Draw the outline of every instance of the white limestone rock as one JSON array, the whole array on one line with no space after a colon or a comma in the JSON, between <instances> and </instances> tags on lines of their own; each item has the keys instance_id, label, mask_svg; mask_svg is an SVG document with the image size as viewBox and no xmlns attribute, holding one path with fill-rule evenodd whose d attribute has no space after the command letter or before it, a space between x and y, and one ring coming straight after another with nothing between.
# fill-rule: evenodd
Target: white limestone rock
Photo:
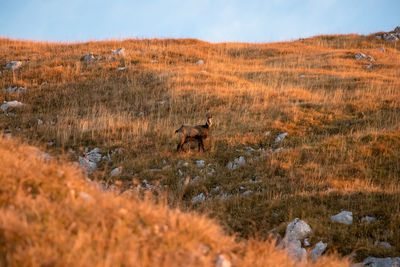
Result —
<instances>
[{"instance_id":1,"label":"white limestone rock","mask_svg":"<svg viewBox=\"0 0 400 267\"><path fill-rule=\"evenodd\" d=\"M375 62L375 59L370 56L364 55L366 54L359 52L361 53L357 53L355 56L355 59L358 60L368 60L372 62Z\"/></svg>"},{"instance_id":2,"label":"white limestone rock","mask_svg":"<svg viewBox=\"0 0 400 267\"><path fill-rule=\"evenodd\" d=\"M366 223L370 223L376 221L376 218L374 217L366 216L362 218L361 221L361 222Z\"/></svg>"},{"instance_id":3,"label":"white limestone rock","mask_svg":"<svg viewBox=\"0 0 400 267\"><path fill-rule=\"evenodd\" d=\"M196 162L196 166L199 167L204 167L205 165L205 161L203 160L197 160Z\"/></svg>"},{"instance_id":4,"label":"white limestone rock","mask_svg":"<svg viewBox=\"0 0 400 267\"><path fill-rule=\"evenodd\" d=\"M323 254L327 247L327 243L320 241L315 246L310 252L311 257L313 261L315 261Z\"/></svg>"},{"instance_id":5,"label":"white limestone rock","mask_svg":"<svg viewBox=\"0 0 400 267\"><path fill-rule=\"evenodd\" d=\"M347 211L343 211L338 214L333 216L331 216L331 220L336 222L348 225L351 225L353 222L353 216L352 212Z\"/></svg>"},{"instance_id":6,"label":"white limestone rock","mask_svg":"<svg viewBox=\"0 0 400 267\"><path fill-rule=\"evenodd\" d=\"M110 173L110 177L111 175L112 177L121 175L122 171L122 168L120 167L116 167L118 168L114 168Z\"/></svg>"},{"instance_id":7,"label":"white limestone rock","mask_svg":"<svg viewBox=\"0 0 400 267\"><path fill-rule=\"evenodd\" d=\"M24 93L26 92L26 88L24 87L20 87L17 86L13 87L9 87L6 89L4 90L8 93Z\"/></svg>"},{"instance_id":8,"label":"white limestone rock","mask_svg":"<svg viewBox=\"0 0 400 267\"><path fill-rule=\"evenodd\" d=\"M5 112L10 108L18 108L23 106L24 104L18 101L14 100L15 101L4 101L2 105L0 107L1 108L3 112Z\"/></svg>"},{"instance_id":9,"label":"white limestone rock","mask_svg":"<svg viewBox=\"0 0 400 267\"><path fill-rule=\"evenodd\" d=\"M88 158L84 157L79 157L79 166L81 166L85 170L87 174L91 174L95 171L97 170L97 165L96 163L89 160Z\"/></svg>"},{"instance_id":10,"label":"white limestone rock","mask_svg":"<svg viewBox=\"0 0 400 267\"><path fill-rule=\"evenodd\" d=\"M285 235L283 239L279 245L285 247L286 245L287 244L294 240L297 240L302 241L312 233L312 230L310 226L304 221L299 219L300 218L296 218L290 223L289 223L286 229Z\"/></svg>"},{"instance_id":11,"label":"white limestone rock","mask_svg":"<svg viewBox=\"0 0 400 267\"><path fill-rule=\"evenodd\" d=\"M366 257L368 258L364 259L363 264L364 266L373 267L399 267L400 265L400 257L392 258L386 257L388 258L384 258Z\"/></svg>"},{"instance_id":12,"label":"white limestone rock","mask_svg":"<svg viewBox=\"0 0 400 267\"><path fill-rule=\"evenodd\" d=\"M204 60L200 59L198 60L197 60L196 64L199 65L200 65L204 64Z\"/></svg>"},{"instance_id":13,"label":"white limestone rock","mask_svg":"<svg viewBox=\"0 0 400 267\"><path fill-rule=\"evenodd\" d=\"M288 133L286 132L283 133L278 135L275 139L275 144L277 144L281 142L286 137Z\"/></svg>"},{"instance_id":14,"label":"white limestone rock","mask_svg":"<svg viewBox=\"0 0 400 267\"><path fill-rule=\"evenodd\" d=\"M205 197L204 193L200 193L199 195L195 196L191 199L191 203L194 204L204 201L205 201L206 197Z\"/></svg>"},{"instance_id":15,"label":"white limestone rock","mask_svg":"<svg viewBox=\"0 0 400 267\"><path fill-rule=\"evenodd\" d=\"M110 50L111 54L115 56L118 56L125 57L126 53L125 52L125 48L120 48L116 50Z\"/></svg>"},{"instance_id":16,"label":"white limestone rock","mask_svg":"<svg viewBox=\"0 0 400 267\"><path fill-rule=\"evenodd\" d=\"M20 61L13 61L9 62L7 65L6 63L5 69L11 69L13 71L20 69L22 66L22 62Z\"/></svg>"},{"instance_id":17,"label":"white limestone rock","mask_svg":"<svg viewBox=\"0 0 400 267\"><path fill-rule=\"evenodd\" d=\"M217 257L216 263L216 267L231 267L232 265L230 261L229 261L225 255L221 254L220 253Z\"/></svg>"}]
</instances>

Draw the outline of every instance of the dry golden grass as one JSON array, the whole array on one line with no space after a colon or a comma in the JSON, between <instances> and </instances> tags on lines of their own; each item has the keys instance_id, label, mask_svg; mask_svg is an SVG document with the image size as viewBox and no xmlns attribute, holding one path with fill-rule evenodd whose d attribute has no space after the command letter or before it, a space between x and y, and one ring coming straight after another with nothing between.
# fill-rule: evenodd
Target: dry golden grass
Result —
<instances>
[{"instance_id":1,"label":"dry golden grass","mask_svg":"<svg viewBox=\"0 0 400 267\"><path fill-rule=\"evenodd\" d=\"M0 39L0 66L11 60L25 60L23 68L15 72L3 71L0 81L0 90L13 85L28 86L25 94L0 93L0 100L20 100L27 105L14 112L15 116L0 116L0 129L34 144L44 146L50 141L56 142L48 151L75 162L85 148L100 147L105 154L118 147L124 151L110 162L103 161L98 172L90 177L111 185L118 180L123 190L141 183L144 178L157 187L157 194L166 196L169 206L203 212L218 220L227 231L246 239L253 237L263 240L273 227L282 235L288 222L299 216L313 227L312 245L321 240L328 243L328 252L337 251L344 256L355 252L357 261L367 256L400 256L400 187L400 44L376 40L373 36L339 35L317 37L286 43L254 44L234 43L212 44L195 40L133 40L94 42L71 44L43 43ZM214 116L214 128L206 145L207 153L188 152L180 154L175 153L177 139L173 133L182 124L203 124L207 112ZM353 211L355 224L348 226L332 223L329 218L343 210ZM286 131L289 136L279 145L283 150L266 157L260 155L278 146L274 144L275 136ZM226 169L226 163L241 155L246 157L246 165L234 171ZM354 60L354 54L362 52L377 59L370 69L365 67L371 62ZM88 65L79 59L90 51L104 59ZM127 57L110 60L109 49L126 48ZM206 201L193 205L190 200L201 192L208 197ZM386 250L373 245L376 240L389 242L394 249ZM377 217L377 223L361 224L360 219L365 215ZM110 169L123 166L123 173L117 177L109 177ZM207 166L200 170L194 163L198 159L205 160ZM188 176L192 181L197 175L201 178L186 186L182 185ZM240 185L254 192L244 197ZM250 156L245 153L247 145L256 150ZM218 199L217 194L228 194L229 199ZM180 161L189 163L188 167L179 166ZM44 121L44 125L37 125L37 118ZM120 66L126 66L122 72L115 69ZM219 193L212 191L217 185L220 189ZM205 64L195 64L201 58Z\"/></svg>"},{"instance_id":2,"label":"dry golden grass","mask_svg":"<svg viewBox=\"0 0 400 267\"><path fill-rule=\"evenodd\" d=\"M139 199L134 193L119 195L112 193L101 192L96 184L84 177L79 169L75 166L63 164L55 161L47 162L41 155L40 150L0 137L0 180L2 185L0 195L0 266L213 266L221 253L231 260L234 266L295 266L295 262L287 258L284 252L276 250L272 242L262 242L253 240L238 243L231 237L224 234L221 228L214 222L202 216L169 209L165 204L157 204L147 199ZM312 266L347 266L348 262L332 257L325 257Z\"/></svg>"}]
</instances>

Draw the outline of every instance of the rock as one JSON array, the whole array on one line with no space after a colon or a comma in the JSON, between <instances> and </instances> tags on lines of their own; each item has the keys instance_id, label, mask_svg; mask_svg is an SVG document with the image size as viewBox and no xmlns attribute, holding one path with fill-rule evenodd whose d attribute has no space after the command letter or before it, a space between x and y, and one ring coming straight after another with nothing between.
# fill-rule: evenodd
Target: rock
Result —
<instances>
[{"instance_id":1,"label":"rock","mask_svg":"<svg viewBox=\"0 0 400 267\"><path fill-rule=\"evenodd\" d=\"M372 62L375 62L375 59L370 56L368 56L360 52L361 53L357 53L355 56L355 59L358 60L368 60Z\"/></svg>"},{"instance_id":2,"label":"rock","mask_svg":"<svg viewBox=\"0 0 400 267\"><path fill-rule=\"evenodd\" d=\"M384 53L385 51L384 47L379 47L378 50L379 51Z\"/></svg>"},{"instance_id":3,"label":"rock","mask_svg":"<svg viewBox=\"0 0 400 267\"><path fill-rule=\"evenodd\" d=\"M89 52L89 54L84 56L83 57L83 61L86 62L95 62L97 60L96 57L95 58L92 52Z\"/></svg>"},{"instance_id":4,"label":"rock","mask_svg":"<svg viewBox=\"0 0 400 267\"><path fill-rule=\"evenodd\" d=\"M284 247L286 247L288 243L292 241L297 240L301 241L311 234L312 230L310 226L304 221L299 219L300 218L296 218L290 223L289 223L286 229L285 235L279 246Z\"/></svg>"},{"instance_id":5,"label":"rock","mask_svg":"<svg viewBox=\"0 0 400 267\"><path fill-rule=\"evenodd\" d=\"M245 165L246 162L244 157L243 156L239 156L241 157L235 158L233 164L232 162L228 162L226 167L229 169L233 170L239 168L237 167Z\"/></svg>"},{"instance_id":6,"label":"rock","mask_svg":"<svg viewBox=\"0 0 400 267\"><path fill-rule=\"evenodd\" d=\"M351 225L353 221L353 216L352 212L347 211L343 211L336 215L332 216L331 215L331 220L337 222L348 225Z\"/></svg>"},{"instance_id":7,"label":"rock","mask_svg":"<svg viewBox=\"0 0 400 267\"><path fill-rule=\"evenodd\" d=\"M235 164L239 166L241 166L245 165L246 162L244 157L243 156L239 156L241 157L235 159L234 161L234 165Z\"/></svg>"},{"instance_id":8,"label":"rock","mask_svg":"<svg viewBox=\"0 0 400 267\"><path fill-rule=\"evenodd\" d=\"M394 30L394 32L400 34L400 26L397 26Z\"/></svg>"},{"instance_id":9,"label":"rock","mask_svg":"<svg viewBox=\"0 0 400 267\"><path fill-rule=\"evenodd\" d=\"M120 167L116 167L118 168L114 168L110 173L110 176L119 176L122 172L122 168Z\"/></svg>"},{"instance_id":10,"label":"rock","mask_svg":"<svg viewBox=\"0 0 400 267\"><path fill-rule=\"evenodd\" d=\"M111 54L115 56L118 56L125 57L126 53L125 55L125 50L124 48L120 48L116 50L110 50Z\"/></svg>"},{"instance_id":11,"label":"rock","mask_svg":"<svg viewBox=\"0 0 400 267\"><path fill-rule=\"evenodd\" d=\"M390 33L384 33L382 37L385 41L394 42L399 40L398 36L396 34Z\"/></svg>"},{"instance_id":12,"label":"rock","mask_svg":"<svg viewBox=\"0 0 400 267\"><path fill-rule=\"evenodd\" d=\"M297 240L294 240L289 243L288 243L286 247L289 258L290 257L298 261L302 261L302 260L306 259L307 254L305 249L301 247L301 241Z\"/></svg>"},{"instance_id":13,"label":"rock","mask_svg":"<svg viewBox=\"0 0 400 267\"><path fill-rule=\"evenodd\" d=\"M205 161L203 160L197 160L196 162L196 166L199 167L204 167L205 165Z\"/></svg>"},{"instance_id":14,"label":"rock","mask_svg":"<svg viewBox=\"0 0 400 267\"><path fill-rule=\"evenodd\" d=\"M125 70L127 68L125 67L118 67L117 70L120 71Z\"/></svg>"},{"instance_id":15,"label":"rock","mask_svg":"<svg viewBox=\"0 0 400 267\"><path fill-rule=\"evenodd\" d=\"M252 190L248 190L242 193L243 196L251 195L250 194L254 192Z\"/></svg>"},{"instance_id":16,"label":"rock","mask_svg":"<svg viewBox=\"0 0 400 267\"><path fill-rule=\"evenodd\" d=\"M303 74L302 74L297 77L301 78L305 78L307 76Z\"/></svg>"},{"instance_id":17,"label":"rock","mask_svg":"<svg viewBox=\"0 0 400 267\"><path fill-rule=\"evenodd\" d=\"M275 144L279 143L286 137L288 133L286 132L283 133L278 135L275 139Z\"/></svg>"},{"instance_id":18,"label":"rock","mask_svg":"<svg viewBox=\"0 0 400 267\"><path fill-rule=\"evenodd\" d=\"M101 153L100 155L101 149L99 148L94 148L94 149L87 153L86 152L86 157L88 157L90 161L97 163L101 161L102 157Z\"/></svg>"},{"instance_id":19,"label":"rock","mask_svg":"<svg viewBox=\"0 0 400 267\"><path fill-rule=\"evenodd\" d=\"M20 61L13 61L9 62L7 65L6 63L5 69L11 69L13 71L20 69L22 66L22 62Z\"/></svg>"},{"instance_id":20,"label":"rock","mask_svg":"<svg viewBox=\"0 0 400 267\"><path fill-rule=\"evenodd\" d=\"M92 196L87 193L83 192L80 192L79 195L80 197L86 200L90 200L89 201L93 200Z\"/></svg>"},{"instance_id":21,"label":"rock","mask_svg":"<svg viewBox=\"0 0 400 267\"><path fill-rule=\"evenodd\" d=\"M216 263L216 267L231 267L232 264L231 263L223 254L219 254L217 257Z\"/></svg>"},{"instance_id":22,"label":"rock","mask_svg":"<svg viewBox=\"0 0 400 267\"><path fill-rule=\"evenodd\" d=\"M43 123L44 122L40 119L37 119L37 123L38 125L42 125Z\"/></svg>"},{"instance_id":23,"label":"rock","mask_svg":"<svg viewBox=\"0 0 400 267\"><path fill-rule=\"evenodd\" d=\"M20 87L17 86L13 87L9 87L6 89L4 90L8 93L24 93L26 92L26 88L24 87Z\"/></svg>"},{"instance_id":24,"label":"rock","mask_svg":"<svg viewBox=\"0 0 400 267\"><path fill-rule=\"evenodd\" d=\"M231 163L233 162L228 162L226 167L228 167L226 168L233 170L231 169L235 169L238 167L233 165L235 164Z\"/></svg>"},{"instance_id":25,"label":"rock","mask_svg":"<svg viewBox=\"0 0 400 267\"><path fill-rule=\"evenodd\" d=\"M95 171L97 170L97 165L96 163L89 160L88 158L84 157L79 157L79 165L84 168L87 174L91 174Z\"/></svg>"},{"instance_id":26,"label":"rock","mask_svg":"<svg viewBox=\"0 0 400 267\"><path fill-rule=\"evenodd\" d=\"M194 204L198 203L199 202L205 201L206 198L204 194L202 193L198 194L200 195L195 196L191 199L191 203Z\"/></svg>"},{"instance_id":27,"label":"rock","mask_svg":"<svg viewBox=\"0 0 400 267\"><path fill-rule=\"evenodd\" d=\"M310 252L311 257L313 261L316 261L324 252L327 247L327 243L322 243L324 242L320 241L315 246Z\"/></svg>"},{"instance_id":28,"label":"rock","mask_svg":"<svg viewBox=\"0 0 400 267\"><path fill-rule=\"evenodd\" d=\"M197 60L196 64L200 65L204 64L204 60L200 59L198 60Z\"/></svg>"},{"instance_id":29,"label":"rock","mask_svg":"<svg viewBox=\"0 0 400 267\"><path fill-rule=\"evenodd\" d=\"M305 238L303 242L303 245L306 247L310 246L310 244L308 238Z\"/></svg>"},{"instance_id":30,"label":"rock","mask_svg":"<svg viewBox=\"0 0 400 267\"><path fill-rule=\"evenodd\" d=\"M24 106L22 105L24 104L18 101L14 100L15 101L4 101L2 105L0 107L5 113L8 109L9 108L16 108Z\"/></svg>"},{"instance_id":31,"label":"rock","mask_svg":"<svg viewBox=\"0 0 400 267\"><path fill-rule=\"evenodd\" d=\"M390 244L390 243L382 241L375 241L374 244L374 246L378 246L385 249L391 249L392 247Z\"/></svg>"},{"instance_id":32,"label":"rock","mask_svg":"<svg viewBox=\"0 0 400 267\"><path fill-rule=\"evenodd\" d=\"M396 267L400 266L400 257L392 258L386 257L388 258L381 258L369 257L363 260L363 262L364 266L373 267Z\"/></svg>"},{"instance_id":33,"label":"rock","mask_svg":"<svg viewBox=\"0 0 400 267\"><path fill-rule=\"evenodd\" d=\"M362 218L361 221L361 222L365 222L368 223L376 221L376 218L374 217L366 216Z\"/></svg>"}]
</instances>

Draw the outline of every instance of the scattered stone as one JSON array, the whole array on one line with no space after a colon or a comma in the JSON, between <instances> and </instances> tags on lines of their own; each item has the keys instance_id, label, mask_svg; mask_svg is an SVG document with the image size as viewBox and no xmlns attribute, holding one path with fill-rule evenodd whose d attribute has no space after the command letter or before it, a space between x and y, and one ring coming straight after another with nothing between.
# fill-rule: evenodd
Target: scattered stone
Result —
<instances>
[{"instance_id":1,"label":"scattered stone","mask_svg":"<svg viewBox=\"0 0 400 267\"><path fill-rule=\"evenodd\" d=\"M306 247L310 246L310 244L308 238L305 238L303 242L303 245Z\"/></svg>"},{"instance_id":2,"label":"scattered stone","mask_svg":"<svg viewBox=\"0 0 400 267\"><path fill-rule=\"evenodd\" d=\"M47 146L52 146L56 143L52 141L51 141L47 143Z\"/></svg>"},{"instance_id":3,"label":"scattered stone","mask_svg":"<svg viewBox=\"0 0 400 267\"><path fill-rule=\"evenodd\" d=\"M101 153L100 155L101 149L99 148L94 148L94 149L87 153L86 156L87 157L88 157L90 161L97 163L101 161L102 157Z\"/></svg>"},{"instance_id":4,"label":"scattered stone","mask_svg":"<svg viewBox=\"0 0 400 267\"><path fill-rule=\"evenodd\" d=\"M80 197L86 200L90 200L89 201L93 200L92 196L89 194L84 192L80 192L79 195Z\"/></svg>"},{"instance_id":5,"label":"scattered stone","mask_svg":"<svg viewBox=\"0 0 400 267\"><path fill-rule=\"evenodd\" d=\"M218 192L220 190L220 186L215 186L214 189L213 187L211 191L214 193Z\"/></svg>"},{"instance_id":6,"label":"scattered stone","mask_svg":"<svg viewBox=\"0 0 400 267\"><path fill-rule=\"evenodd\" d=\"M22 105L24 104L18 101L14 100L15 101L4 101L2 105L0 107L3 111L4 112L5 112L10 108L16 108L24 106Z\"/></svg>"},{"instance_id":7,"label":"scattered stone","mask_svg":"<svg viewBox=\"0 0 400 267\"><path fill-rule=\"evenodd\" d=\"M6 63L5 69L11 69L13 71L20 69L22 66L22 62L20 61L13 61L9 62L7 65Z\"/></svg>"},{"instance_id":8,"label":"scattered stone","mask_svg":"<svg viewBox=\"0 0 400 267\"><path fill-rule=\"evenodd\" d=\"M115 56L118 56L125 57L126 53L125 55L125 50L124 48L120 48L116 50L110 50L111 54Z\"/></svg>"},{"instance_id":9,"label":"scattered stone","mask_svg":"<svg viewBox=\"0 0 400 267\"><path fill-rule=\"evenodd\" d=\"M244 157L242 156L239 157L234 159L234 162L228 162L226 167L229 169L234 170L238 168L240 166L246 165L245 164L246 162Z\"/></svg>"},{"instance_id":10,"label":"scattered stone","mask_svg":"<svg viewBox=\"0 0 400 267\"><path fill-rule=\"evenodd\" d=\"M302 74L297 77L301 78L305 78L307 76L303 74Z\"/></svg>"},{"instance_id":11,"label":"scattered stone","mask_svg":"<svg viewBox=\"0 0 400 267\"><path fill-rule=\"evenodd\" d=\"M37 119L37 123L38 125L42 125L43 123L44 122L40 119Z\"/></svg>"},{"instance_id":12,"label":"scattered stone","mask_svg":"<svg viewBox=\"0 0 400 267\"><path fill-rule=\"evenodd\" d=\"M347 211L343 211L336 215L332 216L331 215L331 220L337 222L348 225L351 225L353 221L353 216L352 212Z\"/></svg>"},{"instance_id":13,"label":"scattered stone","mask_svg":"<svg viewBox=\"0 0 400 267\"><path fill-rule=\"evenodd\" d=\"M44 86L48 84L45 80L44 82L42 82L40 86Z\"/></svg>"},{"instance_id":14,"label":"scattered stone","mask_svg":"<svg viewBox=\"0 0 400 267\"><path fill-rule=\"evenodd\" d=\"M285 235L283 239L280 244L280 246L285 247L289 243L294 240L299 240L299 241L303 240L308 236L311 234L312 230L310 226L304 221L299 219L300 218L296 218L290 223L289 223L286 229Z\"/></svg>"},{"instance_id":15,"label":"scattered stone","mask_svg":"<svg viewBox=\"0 0 400 267\"><path fill-rule=\"evenodd\" d=\"M306 259L307 253L305 249L301 247L301 242L298 240L294 240L292 241L286 245L288 256L298 261L302 261L302 260Z\"/></svg>"},{"instance_id":16,"label":"scattered stone","mask_svg":"<svg viewBox=\"0 0 400 267\"><path fill-rule=\"evenodd\" d=\"M200 65L204 64L204 60L200 59L195 63L199 65Z\"/></svg>"},{"instance_id":17,"label":"scattered stone","mask_svg":"<svg viewBox=\"0 0 400 267\"><path fill-rule=\"evenodd\" d=\"M203 160L197 160L196 163L197 167L204 167L205 165L205 161Z\"/></svg>"},{"instance_id":18,"label":"scattered stone","mask_svg":"<svg viewBox=\"0 0 400 267\"><path fill-rule=\"evenodd\" d=\"M379 246L385 249L392 249L392 245L391 247L390 243L383 241L375 241L374 244L374 246Z\"/></svg>"},{"instance_id":19,"label":"scattered stone","mask_svg":"<svg viewBox=\"0 0 400 267\"><path fill-rule=\"evenodd\" d=\"M101 56L97 56L95 57L92 52L89 52L89 54L84 56L83 57L83 61L86 62L94 62L101 59Z\"/></svg>"},{"instance_id":20,"label":"scattered stone","mask_svg":"<svg viewBox=\"0 0 400 267\"><path fill-rule=\"evenodd\" d=\"M275 144L279 143L286 137L288 133L286 132L283 133L278 135L275 139Z\"/></svg>"},{"instance_id":21,"label":"scattered stone","mask_svg":"<svg viewBox=\"0 0 400 267\"><path fill-rule=\"evenodd\" d=\"M370 64L366 66L366 69L371 69L373 66L373 64Z\"/></svg>"},{"instance_id":22,"label":"scattered stone","mask_svg":"<svg viewBox=\"0 0 400 267\"><path fill-rule=\"evenodd\" d=\"M384 53L385 51L384 47L380 47L379 46L378 51L380 51Z\"/></svg>"},{"instance_id":23,"label":"scattered stone","mask_svg":"<svg viewBox=\"0 0 400 267\"><path fill-rule=\"evenodd\" d=\"M17 86L13 87L9 87L6 89L4 90L8 93L24 93L26 92L26 88L24 87L20 87Z\"/></svg>"},{"instance_id":24,"label":"scattered stone","mask_svg":"<svg viewBox=\"0 0 400 267\"><path fill-rule=\"evenodd\" d=\"M358 60L368 60L372 62L375 62L375 59L370 56L368 56L360 52L361 53L357 53L355 56L355 59Z\"/></svg>"},{"instance_id":25,"label":"scattered stone","mask_svg":"<svg viewBox=\"0 0 400 267\"><path fill-rule=\"evenodd\" d=\"M184 167L188 167L189 165L189 163L188 162L184 162L183 165Z\"/></svg>"},{"instance_id":26,"label":"scattered stone","mask_svg":"<svg viewBox=\"0 0 400 267\"><path fill-rule=\"evenodd\" d=\"M254 192L252 190L248 190L242 193L243 196L247 196L251 194L252 193Z\"/></svg>"},{"instance_id":27,"label":"scattered stone","mask_svg":"<svg viewBox=\"0 0 400 267\"><path fill-rule=\"evenodd\" d=\"M191 199L191 203L194 204L204 201L205 201L206 198L204 194L202 193L198 194L200 195L195 196Z\"/></svg>"},{"instance_id":28,"label":"scattered stone","mask_svg":"<svg viewBox=\"0 0 400 267\"><path fill-rule=\"evenodd\" d=\"M400 266L400 257L392 258L386 257L388 258L381 258L369 257L363 260L363 262L364 266L373 267L396 267Z\"/></svg>"},{"instance_id":29,"label":"scattered stone","mask_svg":"<svg viewBox=\"0 0 400 267\"><path fill-rule=\"evenodd\" d=\"M97 165L96 163L89 160L88 158L84 157L79 157L79 166L83 167L85 169L87 174L91 174L95 171L97 170Z\"/></svg>"},{"instance_id":30,"label":"scattered stone","mask_svg":"<svg viewBox=\"0 0 400 267\"><path fill-rule=\"evenodd\" d=\"M120 167L116 167L118 168L114 168L110 173L110 176L117 176L121 175L122 171L122 168Z\"/></svg>"},{"instance_id":31,"label":"scattered stone","mask_svg":"<svg viewBox=\"0 0 400 267\"><path fill-rule=\"evenodd\" d=\"M118 67L117 69L118 71L122 71L126 69L126 67Z\"/></svg>"},{"instance_id":32,"label":"scattered stone","mask_svg":"<svg viewBox=\"0 0 400 267\"><path fill-rule=\"evenodd\" d=\"M232 264L231 263L226 257L227 256L221 255L223 254L219 254L217 257L216 263L216 267L231 267Z\"/></svg>"},{"instance_id":33,"label":"scattered stone","mask_svg":"<svg viewBox=\"0 0 400 267\"><path fill-rule=\"evenodd\" d=\"M327 247L327 243L322 243L324 242L320 241L315 246L310 252L311 257L313 261L315 261L323 254Z\"/></svg>"},{"instance_id":34,"label":"scattered stone","mask_svg":"<svg viewBox=\"0 0 400 267\"><path fill-rule=\"evenodd\" d=\"M155 59L151 60L151 63L158 63L158 60L153 60Z\"/></svg>"},{"instance_id":35,"label":"scattered stone","mask_svg":"<svg viewBox=\"0 0 400 267\"><path fill-rule=\"evenodd\" d=\"M158 104L163 105L167 103L169 101L167 100L162 100L158 102Z\"/></svg>"},{"instance_id":36,"label":"scattered stone","mask_svg":"<svg viewBox=\"0 0 400 267\"><path fill-rule=\"evenodd\" d=\"M394 42L399 40L399 38L396 34L390 33L384 33L382 37L385 41Z\"/></svg>"},{"instance_id":37,"label":"scattered stone","mask_svg":"<svg viewBox=\"0 0 400 267\"><path fill-rule=\"evenodd\" d=\"M93 172L97 170L97 163L101 161L102 157L101 153L100 155L101 150L98 148L96 148L87 153L88 149L86 147L85 152L86 152L84 157L79 157L79 165L85 169L88 174L92 174Z\"/></svg>"},{"instance_id":38,"label":"scattered stone","mask_svg":"<svg viewBox=\"0 0 400 267\"><path fill-rule=\"evenodd\" d=\"M366 216L362 218L361 221L361 222L365 222L368 223L376 221L376 218L374 217Z\"/></svg>"}]
</instances>

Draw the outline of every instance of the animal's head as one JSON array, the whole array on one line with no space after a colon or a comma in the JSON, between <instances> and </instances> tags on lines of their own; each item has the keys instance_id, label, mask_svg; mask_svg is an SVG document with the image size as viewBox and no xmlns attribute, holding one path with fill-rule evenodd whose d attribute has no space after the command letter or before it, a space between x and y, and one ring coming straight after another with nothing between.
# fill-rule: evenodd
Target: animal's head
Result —
<instances>
[{"instance_id":1,"label":"animal's head","mask_svg":"<svg viewBox=\"0 0 400 267\"><path fill-rule=\"evenodd\" d=\"M209 128L212 124L212 121L213 119L211 115L208 115L207 118L207 122L206 123L208 126Z\"/></svg>"}]
</instances>

